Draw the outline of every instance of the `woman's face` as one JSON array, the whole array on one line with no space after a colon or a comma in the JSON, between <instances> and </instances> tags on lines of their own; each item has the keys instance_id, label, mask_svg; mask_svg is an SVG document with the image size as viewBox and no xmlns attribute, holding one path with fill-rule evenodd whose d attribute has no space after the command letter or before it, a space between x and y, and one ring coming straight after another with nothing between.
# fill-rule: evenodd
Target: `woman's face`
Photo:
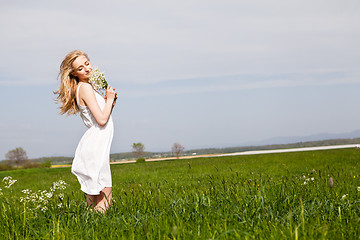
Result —
<instances>
[{"instance_id":1,"label":"woman's face","mask_svg":"<svg viewBox=\"0 0 360 240\"><path fill-rule=\"evenodd\" d=\"M74 70L72 74L72 75L76 76L79 80L79 81L83 80L87 81L90 77L91 72L92 70L92 66L89 60L84 56L78 56L72 64L72 66Z\"/></svg>"}]
</instances>

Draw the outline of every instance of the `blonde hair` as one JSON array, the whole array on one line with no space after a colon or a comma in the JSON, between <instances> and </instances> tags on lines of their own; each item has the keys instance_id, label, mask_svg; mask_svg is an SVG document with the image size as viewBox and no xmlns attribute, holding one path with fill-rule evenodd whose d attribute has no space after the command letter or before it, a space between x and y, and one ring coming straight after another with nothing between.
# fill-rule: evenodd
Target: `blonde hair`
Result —
<instances>
[{"instance_id":1,"label":"blonde hair","mask_svg":"<svg viewBox=\"0 0 360 240\"><path fill-rule=\"evenodd\" d=\"M72 74L74 70L72 66L73 62L75 61L77 57L81 56L85 56L89 61L89 59L86 53L80 50L74 50L66 55L60 66L60 71L59 76L61 81L58 90L53 93L58 95L56 102L62 105L59 107L61 115L67 113L66 115L77 114L79 110L76 100L76 90L78 83L78 78Z\"/></svg>"}]
</instances>

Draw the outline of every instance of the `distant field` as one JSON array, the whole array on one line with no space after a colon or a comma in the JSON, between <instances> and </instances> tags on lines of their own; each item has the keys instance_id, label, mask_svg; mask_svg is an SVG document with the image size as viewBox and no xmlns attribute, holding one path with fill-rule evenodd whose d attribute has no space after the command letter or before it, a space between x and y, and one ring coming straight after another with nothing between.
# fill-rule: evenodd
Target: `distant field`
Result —
<instances>
[{"instance_id":1,"label":"distant field","mask_svg":"<svg viewBox=\"0 0 360 240\"><path fill-rule=\"evenodd\" d=\"M360 138L355 138L351 139L333 139L317 141L301 142L285 144L277 144L258 146L229 147L221 148L215 148L193 149L184 151L183 156L193 156L193 154L199 155L220 154L241 152L252 151L267 150L282 149L303 148L310 147L333 146L341 145L358 144L360 143ZM52 165L62 165L71 164L73 157L41 157L43 158L29 159L35 162L42 163L50 160ZM116 162L129 160L133 159L135 161L136 157L133 152L126 152L122 153L114 153L110 155L111 162ZM143 156L147 159L160 158L168 158L174 155L170 152L145 152Z\"/></svg>"},{"instance_id":2,"label":"distant field","mask_svg":"<svg viewBox=\"0 0 360 240\"><path fill-rule=\"evenodd\" d=\"M260 239L358 239L360 235L360 181L359 176L360 149L342 149L334 150L209 158L199 158L153 162L112 165L114 198L116 202L105 216L89 211L84 203L84 197L75 178L70 172L70 168L34 169L0 172L0 179L10 176L17 181L7 189L10 179L0 182L0 239ZM62 180L67 184L66 189L62 189L63 183L58 180ZM333 188L329 184L330 176L333 180ZM57 186L52 185L57 181Z\"/></svg>"}]
</instances>

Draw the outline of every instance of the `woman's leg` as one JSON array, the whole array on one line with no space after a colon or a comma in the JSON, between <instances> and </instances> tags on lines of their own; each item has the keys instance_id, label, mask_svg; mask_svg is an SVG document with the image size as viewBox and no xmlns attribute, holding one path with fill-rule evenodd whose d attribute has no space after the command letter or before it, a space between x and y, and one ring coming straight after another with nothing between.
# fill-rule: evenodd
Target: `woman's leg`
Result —
<instances>
[{"instance_id":1,"label":"woman's leg","mask_svg":"<svg viewBox=\"0 0 360 240\"><path fill-rule=\"evenodd\" d=\"M104 213L109 208L112 203L112 188L110 187L105 187L100 193L99 195L91 195L87 194L86 199L86 201L88 205L89 206L97 211Z\"/></svg>"},{"instance_id":2,"label":"woman's leg","mask_svg":"<svg viewBox=\"0 0 360 240\"><path fill-rule=\"evenodd\" d=\"M88 205L89 206L93 208L96 206L96 195L91 195L87 194L86 197L86 201Z\"/></svg>"},{"instance_id":3,"label":"woman's leg","mask_svg":"<svg viewBox=\"0 0 360 240\"><path fill-rule=\"evenodd\" d=\"M112 203L112 188L110 187L105 187L100 193L100 195L96 195L95 198L96 206L95 204L95 209L103 213L109 208Z\"/></svg>"}]
</instances>

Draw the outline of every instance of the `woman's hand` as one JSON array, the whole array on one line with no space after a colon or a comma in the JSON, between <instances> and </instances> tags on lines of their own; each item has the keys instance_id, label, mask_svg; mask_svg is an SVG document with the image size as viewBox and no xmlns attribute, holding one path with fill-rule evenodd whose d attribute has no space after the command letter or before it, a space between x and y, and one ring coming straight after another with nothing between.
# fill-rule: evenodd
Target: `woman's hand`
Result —
<instances>
[{"instance_id":1,"label":"woman's hand","mask_svg":"<svg viewBox=\"0 0 360 240\"><path fill-rule=\"evenodd\" d=\"M115 101L115 96L116 94L115 89L113 89L109 84L106 90L106 92L105 99L107 100L111 100Z\"/></svg>"}]
</instances>

